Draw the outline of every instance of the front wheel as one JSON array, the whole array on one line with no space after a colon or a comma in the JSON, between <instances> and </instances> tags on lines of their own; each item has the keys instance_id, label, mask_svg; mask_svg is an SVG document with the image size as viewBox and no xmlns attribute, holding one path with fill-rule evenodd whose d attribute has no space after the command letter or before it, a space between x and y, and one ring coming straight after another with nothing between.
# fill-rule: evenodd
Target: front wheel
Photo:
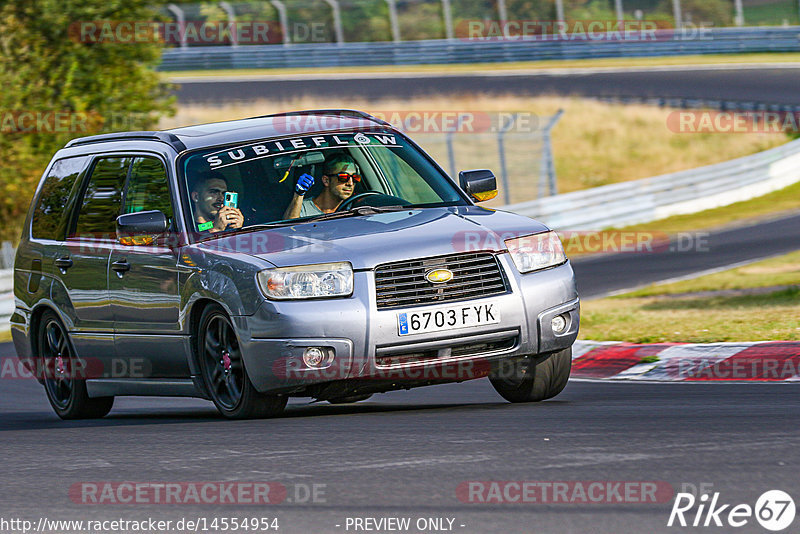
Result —
<instances>
[{"instance_id":1,"label":"front wheel","mask_svg":"<svg viewBox=\"0 0 800 534\"><path fill-rule=\"evenodd\" d=\"M41 360L45 391L52 408L62 420L100 418L108 414L113 405L114 397L89 398L85 382L85 365L78 357L71 344L66 331L56 314L48 310L42 315L38 332L38 353Z\"/></svg>"},{"instance_id":2,"label":"front wheel","mask_svg":"<svg viewBox=\"0 0 800 534\"><path fill-rule=\"evenodd\" d=\"M197 338L198 363L205 384L212 400L220 413L226 418L233 419L263 418L277 415L283 411L288 399L281 396L265 395L257 391L250 381L245 368L241 349L233 325L222 307L218 305L211 305L204 310L199 323Z\"/></svg>"},{"instance_id":3,"label":"front wheel","mask_svg":"<svg viewBox=\"0 0 800 534\"><path fill-rule=\"evenodd\" d=\"M491 383L497 392L505 399L513 403L542 401L553 397L562 391L567 384L571 369L572 351L570 347L561 351L544 356L527 356L502 362L490 378Z\"/></svg>"}]
</instances>

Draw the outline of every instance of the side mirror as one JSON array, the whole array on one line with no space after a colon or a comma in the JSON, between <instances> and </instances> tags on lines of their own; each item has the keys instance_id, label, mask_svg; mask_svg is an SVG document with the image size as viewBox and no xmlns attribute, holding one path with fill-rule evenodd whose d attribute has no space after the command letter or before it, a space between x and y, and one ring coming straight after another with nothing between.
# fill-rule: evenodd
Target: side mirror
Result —
<instances>
[{"instance_id":1,"label":"side mirror","mask_svg":"<svg viewBox=\"0 0 800 534\"><path fill-rule=\"evenodd\" d=\"M168 222L164 213L158 210L154 210L120 215L116 220L117 234L120 244L127 246L147 246L153 244L158 236L165 233L168 228Z\"/></svg>"},{"instance_id":2,"label":"side mirror","mask_svg":"<svg viewBox=\"0 0 800 534\"><path fill-rule=\"evenodd\" d=\"M498 193L497 186L497 181L492 171L484 169L459 171L459 182L462 189L476 202L481 202L490 200L496 197Z\"/></svg>"}]
</instances>

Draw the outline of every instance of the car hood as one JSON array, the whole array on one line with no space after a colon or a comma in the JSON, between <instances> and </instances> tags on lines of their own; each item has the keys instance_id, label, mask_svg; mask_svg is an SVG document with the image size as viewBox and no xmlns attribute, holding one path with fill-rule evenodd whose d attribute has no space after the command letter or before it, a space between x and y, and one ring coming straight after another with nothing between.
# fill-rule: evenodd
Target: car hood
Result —
<instances>
[{"instance_id":1,"label":"car hood","mask_svg":"<svg viewBox=\"0 0 800 534\"><path fill-rule=\"evenodd\" d=\"M386 262L480 250L505 251L504 239L547 231L546 225L526 217L507 212L496 211L475 206L459 207L412 209L402 211L306 223L252 232L244 232L206 242L202 247L253 255L280 267L299 265L349 261L356 269L369 269Z\"/></svg>"}]
</instances>

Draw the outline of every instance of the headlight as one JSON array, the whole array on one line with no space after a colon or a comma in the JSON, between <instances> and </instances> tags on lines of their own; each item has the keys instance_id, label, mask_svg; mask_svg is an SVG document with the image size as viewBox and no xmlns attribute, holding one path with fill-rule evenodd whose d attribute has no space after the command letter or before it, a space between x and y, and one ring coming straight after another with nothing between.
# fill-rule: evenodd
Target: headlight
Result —
<instances>
[{"instance_id":1,"label":"headlight","mask_svg":"<svg viewBox=\"0 0 800 534\"><path fill-rule=\"evenodd\" d=\"M566 261L566 257L560 240L555 232L551 231L530 236L506 240L505 243L516 267L521 274L558 265Z\"/></svg>"},{"instance_id":2,"label":"headlight","mask_svg":"<svg viewBox=\"0 0 800 534\"><path fill-rule=\"evenodd\" d=\"M270 269L259 272L257 276L259 285L263 293L270 299L304 299L348 296L352 294L353 288L353 270L351 264L347 262L310 265Z\"/></svg>"}]
</instances>

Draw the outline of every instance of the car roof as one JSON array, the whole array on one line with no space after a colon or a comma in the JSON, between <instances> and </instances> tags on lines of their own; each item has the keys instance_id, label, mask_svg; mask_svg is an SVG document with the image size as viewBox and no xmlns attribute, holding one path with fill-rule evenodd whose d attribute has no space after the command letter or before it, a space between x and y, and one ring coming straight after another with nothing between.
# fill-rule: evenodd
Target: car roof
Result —
<instances>
[{"instance_id":1,"label":"car roof","mask_svg":"<svg viewBox=\"0 0 800 534\"><path fill-rule=\"evenodd\" d=\"M222 145L230 143L284 136L301 135L330 131L392 127L387 122L361 111L345 109L322 109L286 112L244 119L197 125L160 131L143 131L111 133L73 139L64 148L114 141L135 140L148 140L170 144L178 153L190 149Z\"/></svg>"}]
</instances>

